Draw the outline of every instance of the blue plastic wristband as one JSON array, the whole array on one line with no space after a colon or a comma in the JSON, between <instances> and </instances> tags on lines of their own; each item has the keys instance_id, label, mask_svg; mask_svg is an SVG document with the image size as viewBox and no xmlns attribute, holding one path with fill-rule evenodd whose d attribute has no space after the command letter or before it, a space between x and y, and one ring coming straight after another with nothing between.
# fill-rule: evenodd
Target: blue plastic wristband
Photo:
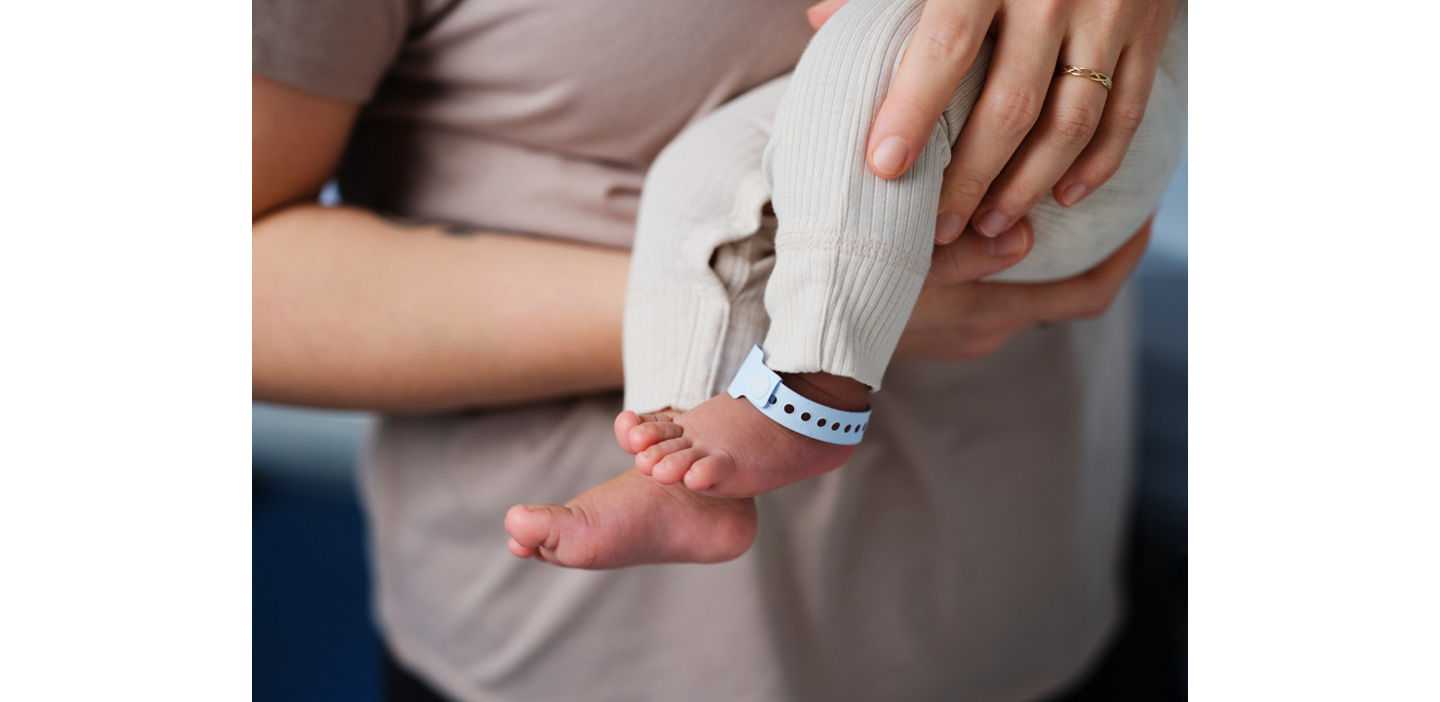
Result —
<instances>
[{"instance_id":1,"label":"blue plastic wristband","mask_svg":"<svg viewBox=\"0 0 1440 702\"><path fill-rule=\"evenodd\" d=\"M763 352L757 344L749 354L727 389L728 394L737 398L744 397L765 415L788 429L823 442L842 445L854 445L860 442L868 425L871 411L849 412L835 409L807 399L784 385L780 376L764 364Z\"/></svg>"}]
</instances>

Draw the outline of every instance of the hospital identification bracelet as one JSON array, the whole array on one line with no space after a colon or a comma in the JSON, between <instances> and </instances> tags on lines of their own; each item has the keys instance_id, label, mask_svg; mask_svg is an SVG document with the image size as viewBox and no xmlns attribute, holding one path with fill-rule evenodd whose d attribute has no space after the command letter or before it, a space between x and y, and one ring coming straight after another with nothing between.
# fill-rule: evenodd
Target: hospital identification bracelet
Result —
<instances>
[{"instance_id":1,"label":"hospital identification bracelet","mask_svg":"<svg viewBox=\"0 0 1440 702\"><path fill-rule=\"evenodd\" d=\"M758 344L752 349L727 389L728 394L735 398L745 397L767 417L793 431L823 442L841 445L854 445L859 443L868 427L871 411L851 412L835 409L810 400L784 385L780 376L764 364L763 352Z\"/></svg>"}]
</instances>

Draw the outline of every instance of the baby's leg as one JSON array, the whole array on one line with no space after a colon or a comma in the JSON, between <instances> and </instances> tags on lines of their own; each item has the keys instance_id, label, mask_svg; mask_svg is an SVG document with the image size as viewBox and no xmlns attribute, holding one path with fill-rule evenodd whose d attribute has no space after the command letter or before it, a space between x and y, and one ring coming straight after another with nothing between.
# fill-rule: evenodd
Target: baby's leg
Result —
<instances>
[{"instance_id":1,"label":"baby's leg","mask_svg":"<svg viewBox=\"0 0 1440 702\"><path fill-rule=\"evenodd\" d=\"M771 119L786 81L783 77L742 95L682 132L660 155L647 177L633 251L625 321L626 406L647 410L693 407L713 395L731 357L740 358L764 334L763 282L771 266L773 219L762 215L770 190L761 168L762 151L769 139ZM736 557L749 548L755 533L756 514L752 500L705 497L673 483L662 484L632 470L586 491L564 505L516 505L504 520L513 554L571 567L606 568L660 562L713 562ZM671 439L682 436L673 412L652 414L637 437L674 430ZM642 420L631 411L617 417L617 439L631 454L654 441L632 448L627 436ZM768 422L745 402L745 409Z\"/></svg>"},{"instance_id":2,"label":"baby's leg","mask_svg":"<svg viewBox=\"0 0 1440 702\"><path fill-rule=\"evenodd\" d=\"M842 411L865 410L869 390L877 387L928 269L941 174L949 154L950 133L939 124L909 177L883 182L863 166L863 139L922 4L856 0L828 21L808 46L777 109L771 139L765 150L764 175L773 187L772 204L778 221L774 269L763 294L770 322L764 346L767 362L791 389L811 400ZM636 467L666 484L679 481L708 495L738 497L756 495L836 468L853 453L854 448L813 439L776 424L747 401L719 394L672 421L622 426L621 446L638 451ZM797 412L793 417L825 428L825 417ZM980 84L973 80L963 88L972 99Z\"/></svg>"},{"instance_id":3,"label":"baby's leg","mask_svg":"<svg viewBox=\"0 0 1440 702\"><path fill-rule=\"evenodd\" d=\"M649 170L642 195L627 289L624 326L625 407L647 412L663 408L688 409L711 397L765 332L768 322L763 305L764 284L773 264L773 219L764 213L771 196L770 185L761 166L775 111L790 79L785 75L742 94L685 129L661 152Z\"/></svg>"},{"instance_id":4,"label":"baby's leg","mask_svg":"<svg viewBox=\"0 0 1440 702\"><path fill-rule=\"evenodd\" d=\"M723 497L748 497L837 467L853 453L853 446L836 446L795 434L768 419L747 401L719 393L748 351L764 334L768 321L763 305L764 283L775 263L773 239L761 211L771 196L770 175L764 168L763 153L774 145L770 129L787 86L782 78L736 99L685 132L660 155L647 181L632 262L625 328L626 406L644 411L667 407L683 411L669 421L642 422L633 411L617 418L617 439L623 449L637 454L636 468L667 486L684 480L689 487ZM843 409L860 410L866 405L866 387L852 380L797 377L791 381L818 400Z\"/></svg>"}]
</instances>

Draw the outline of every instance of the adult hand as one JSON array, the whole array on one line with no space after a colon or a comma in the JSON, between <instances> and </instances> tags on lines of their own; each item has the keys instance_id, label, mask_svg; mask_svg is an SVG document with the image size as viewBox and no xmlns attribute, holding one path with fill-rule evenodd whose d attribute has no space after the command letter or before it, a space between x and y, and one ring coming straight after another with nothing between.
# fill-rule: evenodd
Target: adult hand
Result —
<instances>
[{"instance_id":1,"label":"adult hand","mask_svg":"<svg viewBox=\"0 0 1440 702\"><path fill-rule=\"evenodd\" d=\"M1148 221L1121 248L1090 271L1060 281L1040 284L978 282L982 278L1015 264L1029 252L1034 235L1028 220L1022 219L1015 227L992 239L968 235L950 245L936 247L930 272L898 346L895 356L959 359L981 358L995 352L1019 332L1040 324L1098 317L1106 312L1125 280L1131 275L1149 243L1152 222Z\"/></svg>"},{"instance_id":2,"label":"adult hand","mask_svg":"<svg viewBox=\"0 0 1440 702\"><path fill-rule=\"evenodd\" d=\"M1176 9L1176 0L928 0L891 86L868 136L867 151L870 169L882 178L897 178L912 165L960 81L970 67L987 32L996 34L995 48L983 91L957 142L943 182L936 236L937 244L956 240L968 224L990 237L1010 229L1050 190L1061 205L1074 206L1115 173L1143 116L1158 62ZM1113 77L1113 90L1095 81L1056 73L1063 64L1081 66ZM817 28L849 0L824 0L806 11L810 23Z\"/></svg>"}]
</instances>

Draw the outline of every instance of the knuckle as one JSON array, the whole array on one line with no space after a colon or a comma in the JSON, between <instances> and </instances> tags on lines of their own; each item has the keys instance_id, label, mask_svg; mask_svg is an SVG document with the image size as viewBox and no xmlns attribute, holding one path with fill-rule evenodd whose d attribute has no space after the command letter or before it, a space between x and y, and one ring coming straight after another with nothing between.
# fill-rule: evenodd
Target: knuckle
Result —
<instances>
[{"instance_id":1,"label":"knuckle","mask_svg":"<svg viewBox=\"0 0 1440 702\"><path fill-rule=\"evenodd\" d=\"M1097 14L1109 28L1119 26L1128 13L1132 13L1136 11L1131 3L1127 0L1104 0ZM1141 9L1140 13L1148 13L1147 9Z\"/></svg>"},{"instance_id":2,"label":"knuckle","mask_svg":"<svg viewBox=\"0 0 1440 702\"><path fill-rule=\"evenodd\" d=\"M941 63L956 63L964 57L969 41L968 25L961 19L941 16L934 19L925 26L918 29L912 44L920 50L925 58Z\"/></svg>"},{"instance_id":3,"label":"knuckle","mask_svg":"<svg viewBox=\"0 0 1440 702\"><path fill-rule=\"evenodd\" d=\"M932 258L932 264L930 276L933 281L940 285L952 285L964 281L964 268L961 261L954 253L955 246L948 246L937 249L937 253Z\"/></svg>"},{"instance_id":4,"label":"knuckle","mask_svg":"<svg viewBox=\"0 0 1440 702\"><path fill-rule=\"evenodd\" d=\"M1074 4L1072 0L1042 0L1031 5L1029 9L1029 18L1040 26L1058 26L1069 14Z\"/></svg>"},{"instance_id":5,"label":"knuckle","mask_svg":"<svg viewBox=\"0 0 1440 702\"><path fill-rule=\"evenodd\" d=\"M987 102L987 111L993 115L997 130L1008 136L1017 136L1028 132L1038 118L1040 101L1032 94L1023 90L1010 89L997 92Z\"/></svg>"},{"instance_id":6,"label":"knuckle","mask_svg":"<svg viewBox=\"0 0 1440 702\"><path fill-rule=\"evenodd\" d=\"M1087 156L1088 162L1084 170L1083 178L1088 182L1096 184L1102 184L1109 180L1120 168L1124 154L1115 148L1107 148L1102 151L1098 151Z\"/></svg>"},{"instance_id":7,"label":"knuckle","mask_svg":"<svg viewBox=\"0 0 1440 702\"><path fill-rule=\"evenodd\" d=\"M944 187L944 196L943 205L957 206L963 203L971 203L978 202L988 189L990 181L974 173L956 173L946 180Z\"/></svg>"},{"instance_id":8,"label":"knuckle","mask_svg":"<svg viewBox=\"0 0 1440 702\"><path fill-rule=\"evenodd\" d=\"M1082 147L1088 143L1098 127L1100 120L1100 114L1091 107L1083 105L1071 105L1056 110L1053 128L1063 144L1069 147Z\"/></svg>"},{"instance_id":9,"label":"knuckle","mask_svg":"<svg viewBox=\"0 0 1440 702\"><path fill-rule=\"evenodd\" d=\"M1148 37L1152 42L1157 35L1163 41L1164 35L1173 18L1173 3L1155 2L1141 5L1139 17L1140 26L1148 30Z\"/></svg>"},{"instance_id":10,"label":"knuckle","mask_svg":"<svg viewBox=\"0 0 1440 702\"><path fill-rule=\"evenodd\" d=\"M974 329L976 320L980 319L985 310L984 295L976 295L972 289L958 295L951 309L951 323L960 335L961 338L970 338L976 335ZM963 286L971 289L977 286Z\"/></svg>"},{"instance_id":11,"label":"knuckle","mask_svg":"<svg viewBox=\"0 0 1440 702\"><path fill-rule=\"evenodd\" d=\"M901 123L925 124L933 122L933 115L923 100L916 96L896 93L886 100L885 110L899 117Z\"/></svg>"},{"instance_id":12,"label":"knuckle","mask_svg":"<svg viewBox=\"0 0 1440 702\"><path fill-rule=\"evenodd\" d=\"M1037 206L1053 186L1053 183L1035 181L1016 184L1014 194L1007 198L1009 211L1027 213Z\"/></svg>"},{"instance_id":13,"label":"knuckle","mask_svg":"<svg viewBox=\"0 0 1440 702\"><path fill-rule=\"evenodd\" d=\"M1028 213L1044 196L1049 191L1050 185L1035 179L1034 174L1027 174L1027 176L1014 179L1000 187L996 187L986 200L986 206L993 206L1002 211L1016 213Z\"/></svg>"},{"instance_id":14,"label":"knuckle","mask_svg":"<svg viewBox=\"0 0 1440 702\"><path fill-rule=\"evenodd\" d=\"M1116 106L1114 117L1116 126L1121 130L1127 133L1134 133L1140 126L1145 116L1146 106L1144 102L1128 102Z\"/></svg>"}]
</instances>

